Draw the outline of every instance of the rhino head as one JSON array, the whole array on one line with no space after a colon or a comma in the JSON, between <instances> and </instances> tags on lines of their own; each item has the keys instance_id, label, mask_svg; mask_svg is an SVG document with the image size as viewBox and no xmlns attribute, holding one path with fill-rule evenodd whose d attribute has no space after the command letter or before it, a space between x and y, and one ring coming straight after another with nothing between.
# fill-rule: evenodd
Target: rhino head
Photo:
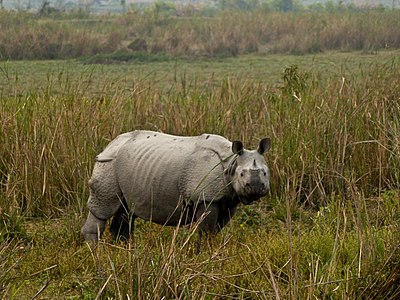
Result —
<instances>
[{"instance_id":1,"label":"rhino head","mask_svg":"<svg viewBox=\"0 0 400 300\"><path fill-rule=\"evenodd\" d=\"M270 176L268 167L263 156L263 153L269 150L271 146L271 140L268 138L264 138L260 142L257 150L253 150L251 151L244 149L242 142L238 141L234 141L232 144L232 152L237 155L232 160L229 172L230 180L232 187L240 200L244 204L250 204L254 201L264 196L268 193L270 185L269 184L269 180Z\"/></svg>"}]
</instances>

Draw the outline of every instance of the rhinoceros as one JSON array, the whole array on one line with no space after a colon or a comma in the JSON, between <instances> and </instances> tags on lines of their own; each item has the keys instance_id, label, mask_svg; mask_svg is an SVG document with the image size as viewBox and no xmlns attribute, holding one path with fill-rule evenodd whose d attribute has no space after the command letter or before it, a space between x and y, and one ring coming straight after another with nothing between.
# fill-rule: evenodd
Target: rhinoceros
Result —
<instances>
[{"instance_id":1,"label":"rhinoceros","mask_svg":"<svg viewBox=\"0 0 400 300\"><path fill-rule=\"evenodd\" d=\"M235 213L239 203L247 205L266 195L269 189L269 170L262 154L270 149L271 141L268 137L261 140L257 150L250 151L243 148L242 142L238 141L231 142L222 136L210 134L189 137L177 136L150 131L137 130L119 135L96 158L92 176L89 181L90 195L87 204L89 212L86 222L80 232L85 241L98 240L105 228L106 221L113 217L110 230L114 237L120 236L128 238L133 229L133 221L137 217L160 224L173 226L193 223L198 221L199 240L202 232L217 232L224 227Z\"/></svg>"}]
</instances>

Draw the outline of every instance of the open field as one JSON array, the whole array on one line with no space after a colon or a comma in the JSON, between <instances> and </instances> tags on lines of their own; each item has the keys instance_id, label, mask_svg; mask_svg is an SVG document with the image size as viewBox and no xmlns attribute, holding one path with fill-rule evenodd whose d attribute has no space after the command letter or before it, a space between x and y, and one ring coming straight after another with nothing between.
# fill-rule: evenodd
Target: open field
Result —
<instances>
[{"instance_id":1,"label":"open field","mask_svg":"<svg viewBox=\"0 0 400 300\"><path fill-rule=\"evenodd\" d=\"M245 55L233 58L209 59L170 59L163 61L136 63L116 62L112 64L88 64L78 60L18 61L0 63L0 92L4 95L10 95L23 94L29 92L44 92L45 88L55 93L65 93L68 87L77 90L81 96L93 97L97 96L110 97L116 92L128 96L135 85L145 83L154 85L163 92L182 89L184 85L195 87L218 87L224 79L232 79L243 78L249 81L275 87L282 84L282 73L284 69L296 64L305 72L311 72L322 79L326 80L330 77L351 76L362 76L365 69L370 69L379 64L384 65L389 63L400 55L399 50L393 51L380 51L375 53L353 52L330 52L300 56L290 55Z\"/></svg>"},{"instance_id":2,"label":"open field","mask_svg":"<svg viewBox=\"0 0 400 300\"><path fill-rule=\"evenodd\" d=\"M207 59L176 59L149 63L85 64L77 60L0 62L0 73L0 224L0 295L5 299L66 299L196 299L397 299L400 294L400 202L400 53L396 51L378 51L373 54L362 52L331 52L301 56L279 55L242 55L235 58ZM193 253L196 238L192 228L167 228L138 221L134 237L128 244L112 242L108 232L94 251L79 241L79 230L86 215L87 183L97 153L118 134L133 129L151 129L176 134L195 135L208 131L241 140L250 148L262 137L271 136L273 143L272 151L265 155L272 173L271 194L255 205L241 208L233 220L198 256Z\"/></svg>"}]
</instances>

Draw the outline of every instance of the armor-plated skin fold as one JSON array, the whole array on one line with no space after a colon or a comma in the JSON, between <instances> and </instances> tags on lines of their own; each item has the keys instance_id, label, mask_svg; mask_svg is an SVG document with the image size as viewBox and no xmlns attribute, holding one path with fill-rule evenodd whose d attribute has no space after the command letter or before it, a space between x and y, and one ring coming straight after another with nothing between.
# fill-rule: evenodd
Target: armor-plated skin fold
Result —
<instances>
[{"instance_id":1,"label":"armor-plated skin fold","mask_svg":"<svg viewBox=\"0 0 400 300\"><path fill-rule=\"evenodd\" d=\"M266 195L269 189L269 171L262 154L270 148L270 139L261 140L258 150L250 151L244 149L241 142L232 142L218 135L208 134L192 137L175 136L151 131L134 131L122 134L115 139L97 156L92 176L89 182L90 196L88 201L89 215L81 233L85 240L97 240L104 230L106 220L114 216L111 228L114 235L129 235L127 218L121 216L128 213L132 221L137 217L164 225L181 225L201 220L200 231L216 232L226 225L234 214L239 203L248 204ZM202 216L206 212L206 217Z\"/></svg>"}]
</instances>

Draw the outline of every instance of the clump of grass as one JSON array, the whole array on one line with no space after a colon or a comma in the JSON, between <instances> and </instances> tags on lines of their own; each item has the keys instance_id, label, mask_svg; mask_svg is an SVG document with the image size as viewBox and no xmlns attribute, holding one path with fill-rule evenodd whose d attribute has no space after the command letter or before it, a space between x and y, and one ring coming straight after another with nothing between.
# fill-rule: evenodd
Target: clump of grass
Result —
<instances>
[{"instance_id":1,"label":"clump of grass","mask_svg":"<svg viewBox=\"0 0 400 300\"><path fill-rule=\"evenodd\" d=\"M354 78L345 75L325 83L326 89L316 89L317 94L311 96L310 89L314 89L317 84L311 76L300 73L293 69L284 74L284 82L281 94L270 95L272 101L276 101L277 106L272 105L268 111L276 111L276 119L271 123L283 125L275 128L274 132L279 132L279 136L290 136L292 132L302 133L290 139L276 137L279 142L280 153L286 153L285 158L286 162L277 163L291 168L286 171L279 170L287 174L291 173L290 182L300 199L307 202L316 203L334 191L343 195L347 194L349 186L355 185L362 191L369 195L386 188L397 188L397 180L382 179L383 172L392 178L397 166L390 154L394 151L398 151L398 146L389 135L397 114L396 103L399 95L392 87L398 85L397 80L387 75L387 68L396 72L389 64L380 71L374 70L376 76L382 76L389 85L378 85L373 76L365 76L360 86L353 85ZM392 106L394 115L388 119L385 110ZM383 89L390 90L390 97L382 97ZM303 170L297 175L293 174L292 169ZM276 186L284 187L286 182L282 182Z\"/></svg>"},{"instance_id":2,"label":"clump of grass","mask_svg":"<svg viewBox=\"0 0 400 300\"><path fill-rule=\"evenodd\" d=\"M22 223L22 219L20 215L15 212L11 215L6 212L2 212L0 219L1 228L0 233L0 243L5 244L9 242L14 239L21 240L27 240L29 239L25 230L21 223Z\"/></svg>"}]
</instances>

